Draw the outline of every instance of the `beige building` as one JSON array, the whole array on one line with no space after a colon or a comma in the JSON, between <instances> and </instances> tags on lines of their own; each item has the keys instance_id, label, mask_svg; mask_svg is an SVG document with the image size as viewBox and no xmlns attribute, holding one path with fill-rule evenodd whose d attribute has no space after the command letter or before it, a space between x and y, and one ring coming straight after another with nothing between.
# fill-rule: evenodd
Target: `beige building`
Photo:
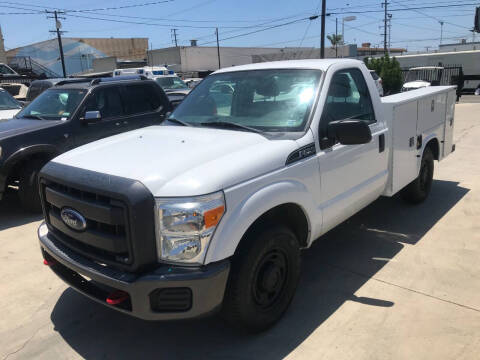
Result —
<instances>
[{"instance_id":1,"label":"beige building","mask_svg":"<svg viewBox=\"0 0 480 360\"><path fill-rule=\"evenodd\" d=\"M149 51L147 57L148 65L166 65L178 72L213 71L219 68L217 47L189 46L180 46ZM270 48L248 47L220 47L220 66L222 68L247 64L254 62L252 57L269 54L276 54L281 57L283 53L291 51L291 48ZM312 48L302 48L298 50L310 51Z\"/></svg>"}]
</instances>

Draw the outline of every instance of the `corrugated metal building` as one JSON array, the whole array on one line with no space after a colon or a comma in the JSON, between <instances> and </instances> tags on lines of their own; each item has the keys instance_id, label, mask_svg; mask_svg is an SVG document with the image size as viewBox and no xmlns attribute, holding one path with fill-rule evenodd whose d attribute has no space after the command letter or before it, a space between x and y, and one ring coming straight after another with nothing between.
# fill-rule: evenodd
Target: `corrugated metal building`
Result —
<instances>
[{"instance_id":1,"label":"corrugated metal building","mask_svg":"<svg viewBox=\"0 0 480 360\"><path fill-rule=\"evenodd\" d=\"M113 57L128 60L143 60L147 57L148 42L148 38L70 38L66 37L62 39L67 74L75 74L85 72L92 68L92 63L94 58ZM21 47L7 51L7 59L29 58L55 73L62 74L58 43L57 38Z\"/></svg>"}]
</instances>

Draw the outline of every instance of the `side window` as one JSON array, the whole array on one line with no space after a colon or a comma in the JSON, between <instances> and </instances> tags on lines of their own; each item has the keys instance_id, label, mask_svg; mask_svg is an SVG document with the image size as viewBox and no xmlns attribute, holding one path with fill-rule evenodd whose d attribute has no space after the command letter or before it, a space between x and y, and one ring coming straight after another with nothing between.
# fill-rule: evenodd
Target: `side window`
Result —
<instances>
[{"instance_id":1,"label":"side window","mask_svg":"<svg viewBox=\"0 0 480 360\"><path fill-rule=\"evenodd\" d=\"M375 123L376 121L372 103L369 91L362 73L358 68L342 70L334 74L332 78L322 116L321 126L324 131L329 122L351 118L363 120L369 124Z\"/></svg>"},{"instance_id":2,"label":"side window","mask_svg":"<svg viewBox=\"0 0 480 360\"><path fill-rule=\"evenodd\" d=\"M104 88L101 88L94 92L87 102L85 111L100 111L102 119L107 119L124 115L124 111L119 91L119 87L108 87Z\"/></svg>"},{"instance_id":3,"label":"side window","mask_svg":"<svg viewBox=\"0 0 480 360\"><path fill-rule=\"evenodd\" d=\"M128 115L152 112L156 111L162 104L162 100L159 95L159 91L156 89L154 84L135 84L131 85L127 85L125 88L125 96L126 112Z\"/></svg>"}]
</instances>

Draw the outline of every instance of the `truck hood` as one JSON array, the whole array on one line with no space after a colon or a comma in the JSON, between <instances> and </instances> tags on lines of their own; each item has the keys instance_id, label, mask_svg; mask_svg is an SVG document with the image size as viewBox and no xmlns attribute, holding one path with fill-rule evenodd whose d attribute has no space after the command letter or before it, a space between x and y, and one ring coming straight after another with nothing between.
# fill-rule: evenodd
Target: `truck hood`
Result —
<instances>
[{"instance_id":1,"label":"truck hood","mask_svg":"<svg viewBox=\"0 0 480 360\"><path fill-rule=\"evenodd\" d=\"M20 134L45 128L56 125L62 121L50 120L21 119L14 118L4 119L0 119L0 139L3 139Z\"/></svg>"},{"instance_id":2,"label":"truck hood","mask_svg":"<svg viewBox=\"0 0 480 360\"><path fill-rule=\"evenodd\" d=\"M178 126L152 126L104 139L81 147L61 155L53 160L58 163L102 173L133 179L141 182L156 196L164 196L169 197L203 195L223 189L283 167L289 154L299 147L295 140L271 140L259 134L249 132Z\"/></svg>"},{"instance_id":3,"label":"truck hood","mask_svg":"<svg viewBox=\"0 0 480 360\"><path fill-rule=\"evenodd\" d=\"M413 89L417 89L431 86L431 83L426 81L418 80L416 81L408 82L403 85L403 88Z\"/></svg>"}]
</instances>

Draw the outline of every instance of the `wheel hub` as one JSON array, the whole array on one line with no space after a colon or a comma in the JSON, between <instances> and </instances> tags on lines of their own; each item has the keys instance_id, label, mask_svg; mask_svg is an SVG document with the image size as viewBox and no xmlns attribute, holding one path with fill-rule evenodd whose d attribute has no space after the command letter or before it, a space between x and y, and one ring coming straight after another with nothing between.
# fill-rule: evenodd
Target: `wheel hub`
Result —
<instances>
[{"instance_id":1,"label":"wheel hub","mask_svg":"<svg viewBox=\"0 0 480 360\"><path fill-rule=\"evenodd\" d=\"M277 301L285 287L287 276L287 272L288 268L286 255L281 250L272 250L262 258L257 267L253 289L253 298L258 305L265 310L271 308Z\"/></svg>"},{"instance_id":2,"label":"wheel hub","mask_svg":"<svg viewBox=\"0 0 480 360\"><path fill-rule=\"evenodd\" d=\"M271 266L268 266L263 275L263 279L261 281L263 289L267 291L274 291L277 286L279 283L282 275L281 274L281 270L278 266L274 265L269 265Z\"/></svg>"}]
</instances>

